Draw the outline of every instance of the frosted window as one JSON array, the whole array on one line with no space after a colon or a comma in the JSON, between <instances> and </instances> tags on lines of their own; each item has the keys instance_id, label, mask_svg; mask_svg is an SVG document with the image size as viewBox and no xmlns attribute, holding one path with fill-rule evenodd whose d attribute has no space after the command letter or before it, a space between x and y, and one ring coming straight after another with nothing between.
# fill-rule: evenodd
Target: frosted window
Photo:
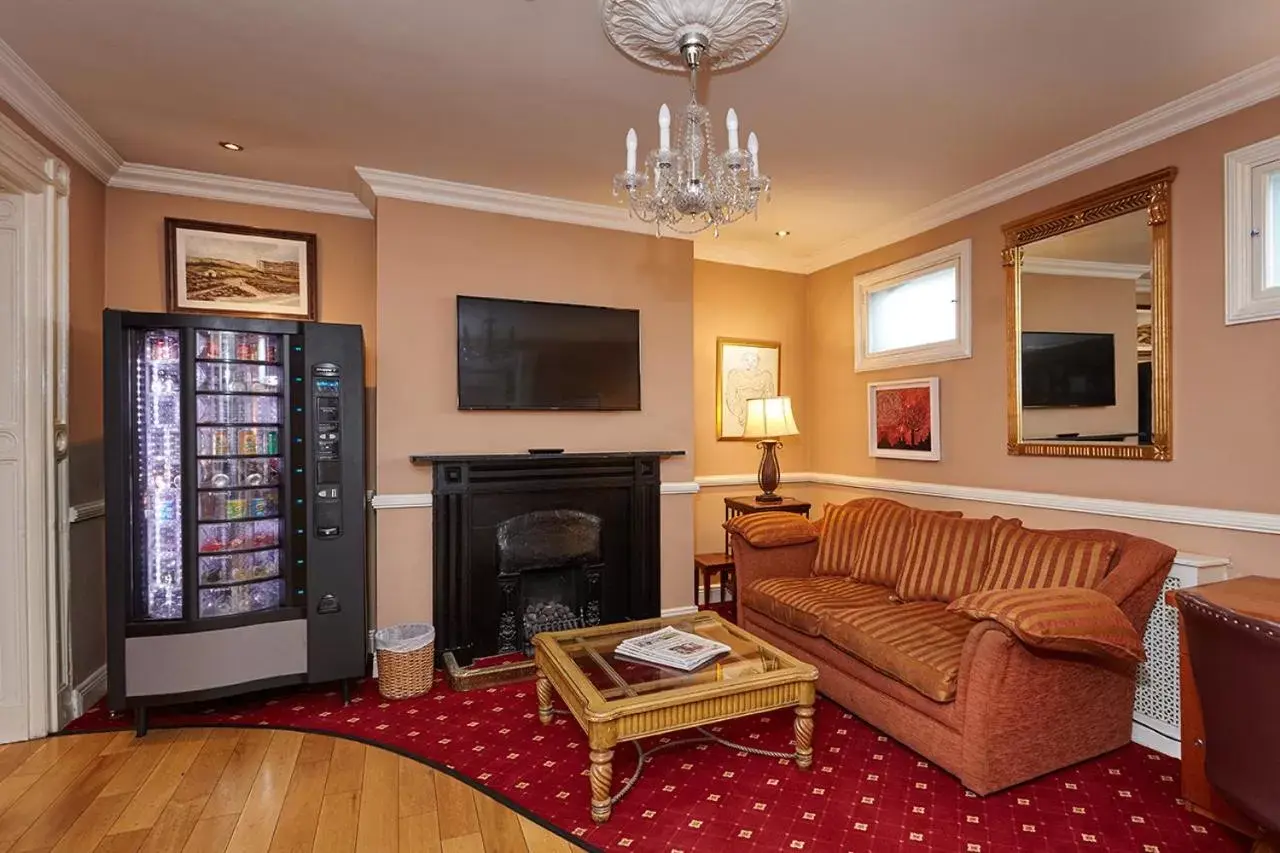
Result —
<instances>
[{"instance_id":1,"label":"frosted window","mask_svg":"<svg viewBox=\"0 0 1280 853\"><path fill-rule=\"evenodd\" d=\"M868 314L867 331L868 335L867 350L872 354L956 340L957 336L957 266L953 264L928 272L891 287L869 293L867 299Z\"/></svg>"},{"instance_id":2,"label":"frosted window","mask_svg":"<svg viewBox=\"0 0 1280 853\"><path fill-rule=\"evenodd\" d=\"M1280 171L1271 171L1267 178L1265 227L1261 230L1265 237L1264 250L1265 256L1263 268L1262 285L1264 289L1280 288Z\"/></svg>"}]
</instances>

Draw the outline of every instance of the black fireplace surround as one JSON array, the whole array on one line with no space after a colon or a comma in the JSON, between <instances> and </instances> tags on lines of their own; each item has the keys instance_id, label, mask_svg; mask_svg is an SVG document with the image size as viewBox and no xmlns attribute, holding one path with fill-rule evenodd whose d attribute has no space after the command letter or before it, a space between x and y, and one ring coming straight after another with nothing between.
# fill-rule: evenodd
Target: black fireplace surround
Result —
<instances>
[{"instance_id":1,"label":"black fireplace surround","mask_svg":"<svg viewBox=\"0 0 1280 853\"><path fill-rule=\"evenodd\" d=\"M433 529L434 619L437 655L452 652L459 666L468 666L478 658L527 650L533 632L659 616L660 532L660 459L683 454L681 450L649 452L412 456L414 465L433 465Z\"/></svg>"}]
</instances>

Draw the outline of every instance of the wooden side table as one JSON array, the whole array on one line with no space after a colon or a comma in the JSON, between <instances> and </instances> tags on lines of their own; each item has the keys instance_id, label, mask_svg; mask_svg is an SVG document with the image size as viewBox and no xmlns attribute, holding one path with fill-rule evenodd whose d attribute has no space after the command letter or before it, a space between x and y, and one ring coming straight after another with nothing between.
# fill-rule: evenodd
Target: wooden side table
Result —
<instances>
[{"instance_id":1,"label":"wooden side table","mask_svg":"<svg viewBox=\"0 0 1280 853\"><path fill-rule=\"evenodd\" d=\"M694 559L695 573L695 589L694 604L699 605L699 588L702 593L702 604L711 604L711 579L712 575L718 575L721 589L721 604L736 599L735 569L732 557L725 553L716 553L696 554Z\"/></svg>"},{"instance_id":2,"label":"wooden side table","mask_svg":"<svg viewBox=\"0 0 1280 853\"><path fill-rule=\"evenodd\" d=\"M753 497L725 497L725 521L741 515L776 511L798 513L808 518L811 507L811 503L788 497L783 497L781 501L763 503L758 501ZM726 530L725 537L725 555L732 556L730 537Z\"/></svg>"}]
</instances>

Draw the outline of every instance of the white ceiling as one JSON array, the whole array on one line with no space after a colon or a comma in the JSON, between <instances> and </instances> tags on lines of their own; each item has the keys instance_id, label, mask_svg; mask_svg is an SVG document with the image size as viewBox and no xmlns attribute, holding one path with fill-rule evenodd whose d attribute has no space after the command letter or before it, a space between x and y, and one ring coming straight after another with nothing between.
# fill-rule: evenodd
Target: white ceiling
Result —
<instances>
[{"instance_id":1,"label":"white ceiling","mask_svg":"<svg viewBox=\"0 0 1280 853\"><path fill-rule=\"evenodd\" d=\"M597 4L586 0L218 0L0 0L0 36L126 160L332 189L356 189L355 165L581 201L611 203L611 177L624 163L624 134L635 125L644 151L655 143L657 106L686 96L684 78L648 70L616 53L601 31ZM1260 0L794 0L788 29L775 49L751 66L711 79L706 101L716 115L734 105L746 129L760 133L762 168L774 179L774 196L757 223L738 223L719 240L769 253L784 248L772 232L789 228L784 250L795 258L813 255L1280 54L1280 3ZM224 138L247 146L239 155L215 147Z\"/></svg>"}]
</instances>

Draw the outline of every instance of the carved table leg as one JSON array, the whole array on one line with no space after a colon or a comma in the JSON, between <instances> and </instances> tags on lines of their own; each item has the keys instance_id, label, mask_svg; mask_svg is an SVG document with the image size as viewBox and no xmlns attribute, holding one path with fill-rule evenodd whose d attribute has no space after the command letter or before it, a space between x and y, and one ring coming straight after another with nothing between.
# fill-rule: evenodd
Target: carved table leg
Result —
<instances>
[{"instance_id":1,"label":"carved table leg","mask_svg":"<svg viewBox=\"0 0 1280 853\"><path fill-rule=\"evenodd\" d=\"M812 705L800 705L795 708L794 732L796 765L799 769L806 770L812 766L812 738L815 724L813 719L815 710Z\"/></svg>"},{"instance_id":2,"label":"carved table leg","mask_svg":"<svg viewBox=\"0 0 1280 853\"><path fill-rule=\"evenodd\" d=\"M611 813L612 761L613 749L598 750L592 749L590 753L590 778L592 797L592 818L595 823L601 824L609 820Z\"/></svg>"},{"instance_id":3,"label":"carved table leg","mask_svg":"<svg viewBox=\"0 0 1280 853\"><path fill-rule=\"evenodd\" d=\"M536 691L537 695L539 720L544 725L549 725L552 720L552 686L540 668L537 671Z\"/></svg>"}]
</instances>

